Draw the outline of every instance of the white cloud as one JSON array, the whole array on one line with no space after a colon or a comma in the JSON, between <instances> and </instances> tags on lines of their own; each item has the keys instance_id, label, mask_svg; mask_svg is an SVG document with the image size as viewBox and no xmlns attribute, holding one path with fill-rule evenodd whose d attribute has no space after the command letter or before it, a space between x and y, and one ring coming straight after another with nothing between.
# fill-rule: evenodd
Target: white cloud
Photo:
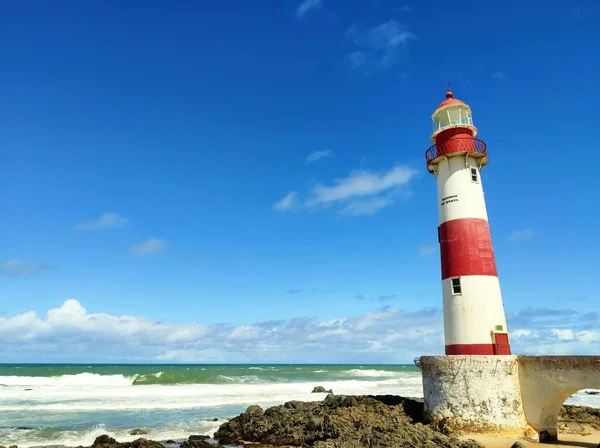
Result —
<instances>
[{"instance_id":1,"label":"white cloud","mask_svg":"<svg viewBox=\"0 0 600 448\"><path fill-rule=\"evenodd\" d=\"M438 250L438 246L436 245L421 245L419 249L419 254L422 256L429 256L435 254Z\"/></svg>"},{"instance_id":2,"label":"white cloud","mask_svg":"<svg viewBox=\"0 0 600 448\"><path fill-rule=\"evenodd\" d=\"M44 270L48 269L49 265L41 263L26 263L19 258L13 258L0 263L0 276L15 277L30 277L35 275Z\"/></svg>"},{"instance_id":3,"label":"white cloud","mask_svg":"<svg viewBox=\"0 0 600 448\"><path fill-rule=\"evenodd\" d=\"M134 255L139 256L145 256L162 250L167 247L167 243L165 240L156 238L151 238L144 242L139 244L132 247L131 251Z\"/></svg>"},{"instance_id":4,"label":"white cloud","mask_svg":"<svg viewBox=\"0 0 600 448\"><path fill-rule=\"evenodd\" d=\"M418 38L415 35L394 19L392 19L371 28L362 29L357 25L353 25L347 30L346 35L352 39L354 43L360 51L354 51L347 56L353 64L357 67L363 66L366 62L370 61L384 69L388 69L394 65L398 60L401 54L405 53L408 47L408 43Z\"/></svg>"},{"instance_id":5,"label":"white cloud","mask_svg":"<svg viewBox=\"0 0 600 448\"><path fill-rule=\"evenodd\" d=\"M499 80L497 81L502 81L507 79L506 73L499 71L492 73L492 79Z\"/></svg>"},{"instance_id":6,"label":"white cloud","mask_svg":"<svg viewBox=\"0 0 600 448\"><path fill-rule=\"evenodd\" d=\"M171 362L309 362L346 363L350 362L371 363L410 363L415 356L443 353L443 320L441 310L432 308L410 311L389 307L354 317L339 318L322 321L315 317L303 317L235 326L228 324L158 322L144 317L89 312L77 300L68 299L59 307L48 311L45 316L40 317L32 311L11 317L0 317L0 355L5 362L25 362L43 359L49 362L100 362L104 361ZM536 354L574 354L597 353L600 349L599 317L597 313L568 313L571 329L559 328L552 323L542 325L528 309L508 317L513 352ZM560 317L566 310L538 310L543 317ZM521 326L528 323L529 329Z\"/></svg>"},{"instance_id":7,"label":"white cloud","mask_svg":"<svg viewBox=\"0 0 600 448\"><path fill-rule=\"evenodd\" d=\"M299 18L303 18L306 14L312 10L319 10L322 6L322 0L303 0L299 5L296 10L296 16Z\"/></svg>"},{"instance_id":8,"label":"white cloud","mask_svg":"<svg viewBox=\"0 0 600 448\"><path fill-rule=\"evenodd\" d=\"M292 191L292 192L288 193L285 197L278 201L274 203L273 208L278 211L285 211L292 210L297 204L297 193Z\"/></svg>"},{"instance_id":9,"label":"white cloud","mask_svg":"<svg viewBox=\"0 0 600 448\"><path fill-rule=\"evenodd\" d=\"M323 204L351 199L359 197L373 196L397 186L405 185L415 177L416 173L413 169L403 166L397 166L388 171L379 173L362 170L353 172L347 177L334 180L333 185L329 185L318 184L313 188L310 202L314 204Z\"/></svg>"},{"instance_id":10,"label":"white cloud","mask_svg":"<svg viewBox=\"0 0 600 448\"><path fill-rule=\"evenodd\" d=\"M108 212L102 214L99 218L83 221L74 225L75 229L80 230L96 230L116 228L122 227L130 221L128 219L123 217L117 213L112 212Z\"/></svg>"},{"instance_id":11,"label":"white cloud","mask_svg":"<svg viewBox=\"0 0 600 448\"><path fill-rule=\"evenodd\" d=\"M297 193L293 192L274 204L275 209L281 211L289 210L301 205L305 210L313 210L319 208L334 208L338 214L347 216L370 215L392 204L398 199L407 199L410 195L408 183L416 177L417 172L410 167L398 165L387 171L380 172L361 170L351 172L347 177L336 179L328 184L319 183L313 186L305 199L300 204Z\"/></svg>"},{"instance_id":12,"label":"white cloud","mask_svg":"<svg viewBox=\"0 0 600 448\"><path fill-rule=\"evenodd\" d=\"M310 153L307 157L306 162L309 163L315 162L324 158L332 157L336 154L330 149L326 149L328 150L317 151Z\"/></svg>"},{"instance_id":13,"label":"white cloud","mask_svg":"<svg viewBox=\"0 0 600 448\"><path fill-rule=\"evenodd\" d=\"M573 340L575 339L575 335L572 330L568 329L552 329L551 331L553 335L557 337L560 340Z\"/></svg>"},{"instance_id":14,"label":"white cloud","mask_svg":"<svg viewBox=\"0 0 600 448\"><path fill-rule=\"evenodd\" d=\"M371 215L376 213L389 205L393 202L392 200L384 197L373 197L375 198L360 199L350 202L339 210L340 215L350 216Z\"/></svg>"},{"instance_id":15,"label":"white cloud","mask_svg":"<svg viewBox=\"0 0 600 448\"><path fill-rule=\"evenodd\" d=\"M530 228L524 228L526 229L516 230L510 235L510 239L514 241L525 240L532 239L535 235L535 231Z\"/></svg>"}]
</instances>

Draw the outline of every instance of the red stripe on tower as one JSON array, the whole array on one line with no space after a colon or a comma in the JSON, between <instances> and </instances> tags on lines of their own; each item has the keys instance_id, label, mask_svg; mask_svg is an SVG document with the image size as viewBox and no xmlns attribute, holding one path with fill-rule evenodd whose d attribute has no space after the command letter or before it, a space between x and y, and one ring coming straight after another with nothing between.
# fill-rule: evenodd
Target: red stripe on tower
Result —
<instances>
[{"instance_id":1,"label":"red stripe on tower","mask_svg":"<svg viewBox=\"0 0 600 448\"><path fill-rule=\"evenodd\" d=\"M497 276L496 267L489 226L486 220L474 218L465 218L448 221L441 224L438 229L441 257L442 280L452 277L471 275L484 275Z\"/></svg>"}]
</instances>

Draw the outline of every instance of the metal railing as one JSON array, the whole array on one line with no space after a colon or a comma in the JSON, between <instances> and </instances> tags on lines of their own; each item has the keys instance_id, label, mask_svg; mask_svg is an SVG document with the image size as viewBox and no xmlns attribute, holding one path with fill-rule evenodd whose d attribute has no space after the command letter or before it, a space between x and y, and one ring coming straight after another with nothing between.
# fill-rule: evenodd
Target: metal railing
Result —
<instances>
[{"instance_id":1,"label":"metal railing","mask_svg":"<svg viewBox=\"0 0 600 448\"><path fill-rule=\"evenodd\" d=\"M428 148L425 154L427 164L438 157L448 154L459 152L475 152L487 156L487 148L485 142L479 139L466 137L464 138L457 138L451 139L440 145L435 144Z\"/></svg>"}]
</instances>

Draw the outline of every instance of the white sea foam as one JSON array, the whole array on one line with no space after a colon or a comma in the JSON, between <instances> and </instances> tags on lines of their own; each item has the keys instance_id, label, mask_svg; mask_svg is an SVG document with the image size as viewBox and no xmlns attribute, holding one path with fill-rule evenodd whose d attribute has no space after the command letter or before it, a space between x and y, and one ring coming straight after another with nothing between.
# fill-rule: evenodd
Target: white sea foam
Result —
<instances>
[{"instance_id":1,"label":"white sea foam","mask_svg":"<svg viewBox=\"0 0 600 448\"><path fill-rule=\"evenodd\" d=\"M82 431L68 430L56 434L56 438L52 438L50 443L54 446L90 446L98 436L105 434L115 439L119 442L130 442L141 437L138 435L132 435L128 433L132 430L112 430L101 424L90 429ZM193 428L183 425L172 425L168 427L152 430L145 437L155 440L167 440L171 439L176 440L187 439L191 432L206 434L212 436L224 421L201 421ZM49 441L42 432L37 430L13 432L0 429L0 435L3 443L16 444L20 447L25 448L48 445Z\"/></svg>"},{"instance_id":2,"label":"white sea foam","mask_svg":"<svg viewBox=\"0 0 600 448\"><path fill-rule=\"evenodd\" d=\"M97 410L140 410L163 409L185 409L257 404L267 406L293 400L313 401L323 399L323 394L311 394L314 384L306 382L290 383L275 382L264 384L237 383L229 384L155 385L117 385L111 388L75 385L60 387L44 384L38 385L31 390L25 390L21 387L6 387L0 397L0 412L7 411L53 412ZM325 381L318 384L339 394L381 394L385 393L415 396L422 396L420 377L419 373L414 373L404 378L375 381L347 380L343 381Z\"/></svg>"},{"instance_id":3,"label":"white sea foam","mask_svg":"<svg viewBox=\"0 0 600 448\"><path fill-rule=\"evenodd\" d=\"M371 369L352 369L347 371L347 375L362 377L397 377L405 374L399 372Z\"/></svg>"},{"instance_id":4,"label":"white sea foam","mask_svg":"<svg viewBox=\"0 0 600 448\"><path fill-rule=\"evenodd\" d=\"M106 386L110 387L121 386L131 386L137 376L127 377L119 374L109 375L103 375L87 372L74 375L65 375L52 377L30 376L0 376L0 385L13 386Z\"/></svg>"}]
</instances>

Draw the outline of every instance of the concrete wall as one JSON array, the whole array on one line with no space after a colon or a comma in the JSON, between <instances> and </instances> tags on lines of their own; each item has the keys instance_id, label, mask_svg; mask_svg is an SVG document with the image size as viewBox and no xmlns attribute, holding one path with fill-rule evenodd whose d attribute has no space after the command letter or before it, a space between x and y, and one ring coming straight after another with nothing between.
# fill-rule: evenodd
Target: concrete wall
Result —
<instances>
[{"instance_id":1,"label":"concrete wall","mask_svg":"<svg viewBox=\"0 0 600 448\"><path fill-rule=\"evenodd\" d=\"M436 422L445 418L451 419L456 427L475 432L507 433L541 441L552 441L557 439L557 418L562 405L575 392L586 388L600 389L600 356L426 356L420 358L420 367L422 371L426 420Z\"/></svg>"},{"instance_id":2,"label":"concrete wall","mask_svg":"<svg viewBox=\"0 0 600 448\"><path fill-rule=\"evenodd\" d=\"M498 432L522 435L528 429L522 404L519 383L517 356L428 356L420 358L423 380L425 415L427 420L435 422L447 418L457 427L476 432Z\"/></svg>"},{"instance_id":3,"label":"concrete wall","mask_svg":"<svg viewBox=\"0 0 600 448\"><path fill-rule=\"evenodd\" d=\"M540 434L540 440L557 440L557 419L561 407L570 396L581 389L589 388L600 389L600 357L596 356L518 356L520 383L525 415L529 424Z\"/></svg>"}]
</instances>

